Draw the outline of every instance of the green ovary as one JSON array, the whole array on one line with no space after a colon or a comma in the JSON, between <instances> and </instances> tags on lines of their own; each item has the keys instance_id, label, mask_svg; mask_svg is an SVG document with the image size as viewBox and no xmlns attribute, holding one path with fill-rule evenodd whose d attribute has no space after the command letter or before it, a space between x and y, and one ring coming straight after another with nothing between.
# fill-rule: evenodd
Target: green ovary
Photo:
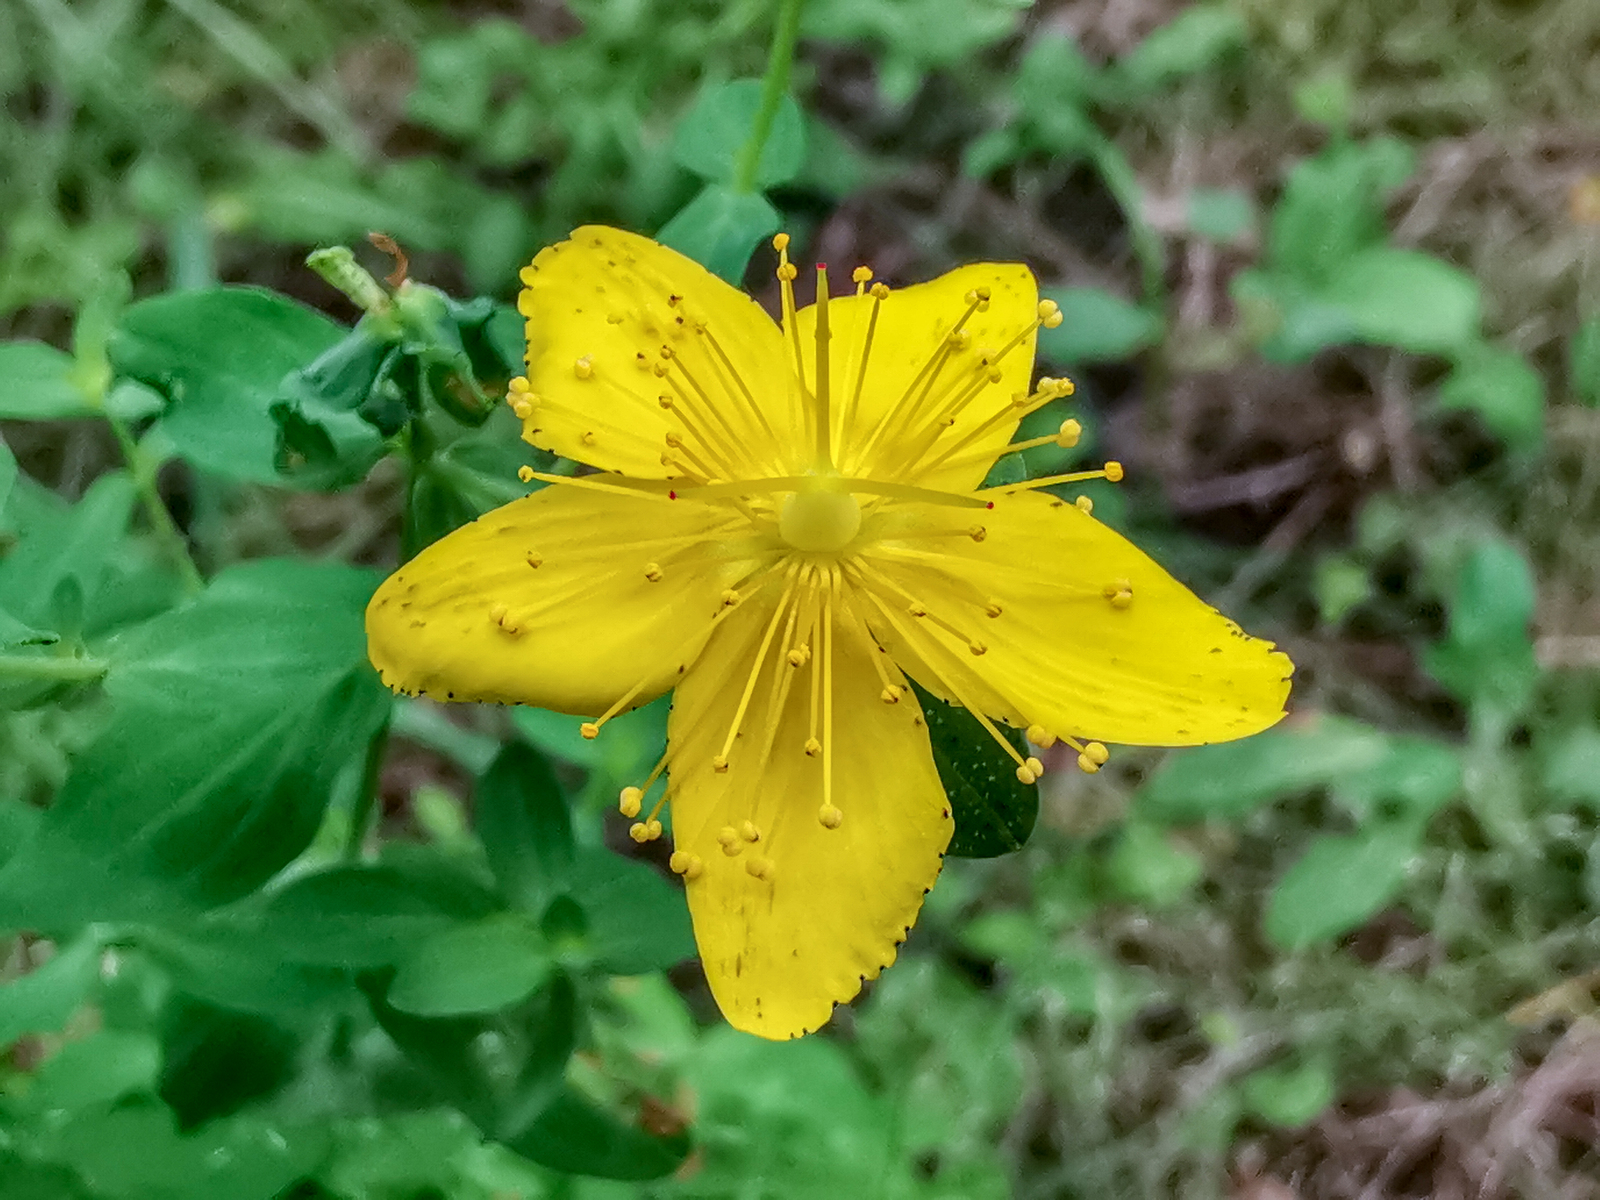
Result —
<instances>
[{"instance_id":1,"label":"green ovary","mask_svg":"<svg viewBox=\"0 0 1600 1200\"><path fill-rule=\"evenodd\" d=\"M861 508L855 497L847 492L818 490L792 493L783 501L779 516L779 533L783 540L797 550L812 552L834 552L844 549L859 533L861 525Z\"/></svg>"}]
</instances>

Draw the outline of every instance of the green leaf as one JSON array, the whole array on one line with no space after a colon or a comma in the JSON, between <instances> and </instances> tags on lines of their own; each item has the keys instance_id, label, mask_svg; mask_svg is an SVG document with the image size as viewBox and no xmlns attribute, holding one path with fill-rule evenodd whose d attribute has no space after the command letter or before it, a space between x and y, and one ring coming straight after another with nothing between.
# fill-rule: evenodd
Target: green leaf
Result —
<instances>
[{"instance_id":1,"label":"green leaf","mask_svg":"<svg viewBox=\"0 0 1600 1200\"><path fill-rule=\"evenodd\" d=\"M1353 257L1384 239L1383 202L1386 193L1406 180L1414 168L1414 155L1404 144L1387 137L1360 143L1339 140L1293 169L1281 200L1273 209L1269 233L1268 260L1274 272L1280 272L1301 284L1314 287L1324 284Z\"/></svg>"},{"instance_id":2,"label":"green leaf","mask_svg":"<svg viewBox=\"0 0 1600 1200\"><path fill-rule=\"evenodd\" d=\"M1189 194L1187 206L1187 225L1194 233L1213 241L1224 243L1236 242L1248 236L1255 228L1256 218L1255 206L1249 194L1241 189L1196 188Z\"/></svg>"},{"instance_id":3,"label":"green leaf","mask_svg":"<svg viewBox=\"0 0 1600 1200\"><path fill-rule=\"evenodd\" d=\"M1459 355L1452 371L1439 390L1439 401L1442 408L1474 411L1487 429L1514 450L1526 454L1536 453L1543 444L1544 431L1545 389L1542 377L1521 355L1482 344L1472 344Z\"/></svg>"},{"instance_id":4,"label":"green leaf","mask_svg":"<svg viewBox=\"0 0 1600 1200\"><path fill-rule=\"evenodd\" d=\"M1115 893L1123 898L1158 909L1171 906L1183 898L1204 873L1204 865L1199 857L1174 845L1166 831L1150 823L1136 820L1124 827L1105 863L1106 879Z\"/></svg>"},{"instance_id":5,"label":"green leaf","mask_svg":"<svg viewBox=\"0 0 1600 1200\"><path fill-rule=\"evenodd\" d=\"M1039 346L1041 355L1054 361L1070 365L1122 360L1159 340L1163 324L1157 315L1101 289L1082 287L1046 289L1044 296L1060 305L1063 319L1059 327L1040 329Z\"/></svg>"},{"instance_id":6,"label":"green leaf","mask_svg":"<svg viewBox=\"0 0 1600 1200\"><path fill-rule=\"evenodd\" d=\"M1600 812L1600 731L1588 725L1581 724L1572 728L1540 738L1539 746L1541 762L1540 783L1559 803L1578 804Z\"/></svg>"},{"instance_id":7,"label":"green leaf","mask_svg":"<svg viewBox=\"0 0 1600 1200\"><path fill-rule=\"evenodd\" d=\"M674 131L673 155L678 164L709 182L733 186L741 149L749 138L761 105L763 84L758 78L719 83L704 90ZM762 191L795 178L804 160L806 144L805 125L801 109L791 96L785 93L759 158L753 185Z\"/></svg>"},{"instance_id":8,"label":"green leaf","mask_svg":"<svg viewBox=\"0 0 1600 1200\"><path fill-rule=\"evenodd\" d=\"M1392 346L1418 353L1446 354L1461 351L1477 338L1481 315L1480 287L1470 275L1434 257L1414 251L1379 247L1361 252L1334 269L1321 295L1322 300L1346 312L1359 339L1372 344Z\"/></svg>"},{"instance_id":9,"label":"green leaf","mask_svg":"<svg viewBox=\"0 0 1600 1200\"><path fill-rule=\"evenodd\" d=\"M75 364L71 356L47 344L30 341L0 342L0 419L43 420L97 415L97 410L72 376Z\"/></svg>"},{"instance_id":10,"label":"green leaf","mask_svg":"<svg viewBox=\"0 0 1600 1200\"><path fill-rule=\"evenodd\" d=\"M258 909L240 917L239 928L253 932L264 948L295 962L336 967L373 968L400 962L424 941L463 922L485 917L490 908L435 885L415 871L388 866L349 865L302 876L269 897Z\"/></svg>"},{"instance_id":11,"label":"green leaf","mask_svg":"<svg viewBox=\"0 0 1600 1200\"><path fill-rule=\"evenodd\" d=\"M308 364L336 343L346 331L322 315L286 297L260 288L225 287L151 297L127 308L108 349L116 372L152 386L168 397L168 409L159 426L180 455L193 464L227 478L264 483L282 483L275 465L277 429L268 411L286 374Z\"/></svg>"},{"instance_id":12,"label":"green leaf","mask_svg":"<svg viewBox=\"0 0 1600 1200\"><path fill-rule=\"evenodd\" d=\"M17 925L55 928L74 919L140 919L171 910L222 904L252 891L306 848L320 822L336 777L363 757L365 745L387 717L391 699L366 661L362 610L375 582L369 573L340 566L263 559L224 571L196 601L122 635L107 650L114 666L105 683L113 714L97 738L82 752L33 840L0 871L0 913Z\"/></svg>"},{"instance_id":13,"label":"green leaf","mask_svg":"<svg viewBox=\"0 0 1600 1200\"><path fill-rule=\"evenodd\" d=\"M1336 1082L1332 1068L1326 1060L1316 1059L1305 1063L1276 1066L1254 1071L1240 1082L1245 1110L1270 1124L1285 1128L1299 1128L1308 1124L1331 1104L1336 1095Z\"/></svg>"},{"instance_id":14,"label":"green leaf","mask_svg":"<svg viewBox=\"0 0 1600 1200\"><path fill-rule=\"evenodd\" d=\"M1399 892L1417 852L1416 832L1410 825L1384 825L1355 836L1317 836L1305 854L1285 874L1273 890L1265 917L1265 930L1274 943L1291 952L1354 930L1389 904Z\"/></svg>"},{"instance_id":15,"label":"green leaf","mask_svg":"<svg viewBox=\"0 0 1600 1200\"><path fill-rule=\"evenodd\" d=\"M136 490L127 473L118 471L101 476L75 505L61 515L30 522L16 546L0 560L0 605L24 624L66 631L76 624L81 630L83 598L96 596L111 575L115 556L122 545L136 500ZM64 587L72 589L79 607L75 615L60 610Z\"/></svg>"},{"instance_id":16,"label":"green leaf","mask_svg":"<svg viewBox=\"0 0 1600 1200\"><path fill-rule=\"evenodd\" d=\"M15 458L2 436L0 439L0 515L4 514L17 478L18 470ZM4 522L0 522L0 529L5 528Z\"/></svg>"},{"instance_id":17,"label":"green leaf","mask_svg":"<svg viewBox=\"0 0 1600 1200\"><path fill-rule=\"evenodd\" d=\"M1343 718L1322 715L1302 724L1271 730L1247 739L1174 752L1137 793L1135 812L1161 822L1180 823L1213 819L1238 819L1266 802L1335 781L1347 774L1386 762L1390 743L1382 732Z\"/></svg>"},{"instance_id":18,"label":"green leaf","mask_svg":"<svg viewBox=\"0 0 1600 1200\"><path fill-rule=\"evenodd\" d=\"M348 1011L357 995L348 972L340 968L284 961L285 945L293 943L294 929L263 931L236 917L232 922L209 924L179 932L147 926L133 927L132 938L141 949L155 959L184 993L222 1008L291 1021Z\"/></svg>"},{"instance_id":19,"label":"green leaf","mask_svg":"<svg viewBox=\"0 0 1600 1200\"><path fill-rule=\"evenodd\" d=\"M736 286L740 284L754 248L764 238L776 232L782 223L778 211L761 195L736 192L721 184L710 183L657 233L657 240L695 260L708 270Z\"/></svg>"},{"instance_id":20,"label":"green leaf","mask_svg":"<svg viewBox=\"0 0 1600 1200\"><path fill-rule=\"evenodd\" d=\"M387 996L390 1004L400 1011L423 1017L438 1017L497 1011L526 998L549 979L552 964L543 937L523 916L502 913L472 924L455 926L428 937L400 962Z\"/></svg>"},{"instance_id":21,"label":"green leaf","mask_svg":"<svg viewBox=\"0 0 1600 1200\"><path fill-rule=\"evenodd\" d=\"M632 975L667 969L695 955L695 942L682 889L668 882L646 864L601 849L579 849L570 876L570 893L585 913L588 928L584 947L599 967L614 974Z\"/></svg>"},{"instance_id":22,"label":"green leaf","mask_svg":"<svg viewBox=\"0 0 1600 1200\"><path fill-rule=\"evenodd\" d=\"M474 793L474 809L477 831L492 870L505 896L524 911L538 913L567 879L575 848L567 799L545 756L529 747L514 743L506 745L478 781Z\"/></svg>"},{"instance_id":23,"label":"green leaf","mask_svg":"<svg viewBox=\"0 0 1600 1200\"><path fill-rule=\"evenodd\" d=\"M1245 45L1247 30L1243 17L1221 4L1199 4L1185 10L1171 22L1155 30L1115 64L1112 75L1122 89L1134 96L1146 95L1181 79L1208 69Z\"/></svg>"},{"instance_id":24,"label":"green leaf","mask_svg":"<svg viewBox=\"0 0 1600 1200\"><path fill-rule=\"evenodd\" d=\"M511 1149L541 1164L568 1173L623 1180L645 1180L659 1178L676 1169L689 1152L689 1138L683 1134L658 1138L616 1118L570 1090L562 1091L526 1130L505 1142Z\"/></svg>"},{"instance_id":25,"label":"green leaf","mask_svg":"<svg viewBox=\"0 0 1600 1200\"><path fill-rule=\"evenodd\" d=\"M1003 752L971 713L941 701L913 682L912 686L926 720L934 761L947 795L955 828L946 853L957 857L989 858L1021 849L1031 835L1038 816L1038 784L1023 784L1017 779L1015 761ZM999 726L1002 733L1024 758L1030 753L1020 732Z\"/></svg>"},{"instance_id":26,"label":"green leaf","mask_svg":"<svg viewBox=\"0 0 1600 1200\"><path fill-rule=\"evenodd\" d=\"M1579 327L1569 345L1568 372L1572 391L1579 401L1590 407L1600 407L1600 313L1589 316Z\"/></svg>"},{"instance_id":27,"label":"green leaf","mask_svg":"<svg viewBox=\"0 0 1600 1200\"><path fill-rule=\"evenodd\" d=\"M83 936L56 952L48 962L0 988L0 1046L7 1046L26 1034L55 1033L82 1006L99 975L100 947L99 938Z\"/></svg>"},{"instance_id":28,"label":"green leaf","mask_svg":"<svg viewBox=\"0 0 1600 1200\"><path fill-rule=\"evenodd\" d=\"M1476 547L1461 566L1449 605L1449 631L1444 641L1428 650L1423 663L1429 673L1454 694L1473 703L1485 703L1513 712L1521 710L1529 701L1539 674L1529 630L1536 602L1536 588L1529 565L1518 547L1504 541L1489 539Z\"/></svg>"},{"instance_id":29,"label":"green leaf","mask_svg":"<svg viewBox=\"0 0 1600 1200\"><path fill-rule=\"evenodd\" d=\"M294 1076L300 1039L282 1026L259 1015L234 1012L179 993L169 998L161 1014L163 1065L158 1094L175 1112L181 1127L189 1129L235 1112L247 1103L273 1094Z\"/></svg>"},{"instance_id":30,"label":"green leaf","mask_svg":"<svg viewBox=\"0 0 1600 1200\"><path fill-rule=\"evenodd\" d=\"M54 1109L77 1109L114 1100L133 1092L154 1092L161 1064L161 1047L155 1038L147 1033L105 1029L86 1039L67 1042L37 1070L25 1103L37 1113Z\"/></svg>"}]
</instances>

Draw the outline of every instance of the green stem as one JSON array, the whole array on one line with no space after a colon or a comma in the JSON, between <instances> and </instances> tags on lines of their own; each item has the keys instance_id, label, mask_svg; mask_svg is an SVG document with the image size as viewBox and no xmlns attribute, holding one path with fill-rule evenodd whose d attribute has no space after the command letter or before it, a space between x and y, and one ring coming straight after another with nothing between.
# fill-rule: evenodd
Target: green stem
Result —
<instances>
[{"instance_id":1,"label":"green stem","mask_svg":"<svg viewBox=\"0 0 1600 1200\"><path fill-rule=\"evenodd\" d=\"M386 718L369 742L363 764L363 769L358 791L352 805L343 856L346 861L356 861L360 858L369 824L377 804L381 769L388 744L391 725L390 719Z\"/></svg>"},{"instance_id":2,"label":"green stem","mask_svg":"<svg viewBox=\"0 0 1600 1200\"><path fill-rule=\"evenodd\" d=\"M83 682L95 680L106 674L110 664L98 659L55 656L0 655L0 679L69 682Z\"/></svg>"},{"instance_id":3,"label":"green stem","mask_svg":"<svg viewBox=\"0 0 1600 1200\"><path fill-rule=\"evenodd\" d=\"M169 557L182 575L189 593L197 593L204 589L205 581L189 552L187 542L160 496L154 471L149 460L123 421L107 411L105 416L119 444L155 534Z\"/></svg>"},{"instance_id":4,"label":"green stem","mask_svg":"<svg viewBox=\"0 0 1600 1200\"><path fill-rule=\"evenodd\" d=\"M741 193L754 193L761 154L769 136L782 100L788 93L791 68L798 39L800 19L805 0L781 0L763 84L761 103L748 139L742 147L736 160L733 182L734 190Z\"/></svg>"}]
</instances>

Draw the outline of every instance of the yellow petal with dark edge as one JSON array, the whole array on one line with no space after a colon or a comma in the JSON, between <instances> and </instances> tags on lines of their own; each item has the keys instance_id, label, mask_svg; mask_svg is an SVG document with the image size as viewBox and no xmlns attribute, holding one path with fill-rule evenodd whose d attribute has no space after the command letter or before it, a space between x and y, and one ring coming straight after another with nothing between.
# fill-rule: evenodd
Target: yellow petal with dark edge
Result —
<instances>
[{"instance_id":1,"label":"yellow petal with dark edge","mask_svg":"<svg viewBox=\"0 0 1600 1200\"><path fill-rule=\"evenodd\" d=\"M759 305L688 258L646 238L607 227L589 226L574 230L570 240L546 247L523 272L519 309L526 319L532 411L523 421L525 439L542 448L608 470L657 479L683 473L661 462L668 433L683 436L687 447L724 479L793 473L785 448L797 440L797 405L779 329ZM698 432L685 433L685 423L661 405L663 395Z\"/></svg>"},{"instance_id":2,"label":"yellow petal with dark edge","mask_svg":"<svg viewBox=\"0 0 1600 1200\"><path fill-rule=\"evenodd\" d=\"M1029 393L1035 351L1038 296L1035 278L1025 265L984 263L961 267L929 282L891 290L881 302L868 295L839 297L829 301L830 405L835 431L836 459L845 475L904 480L929 488L968 490L980 484L1017 425L1011 398ZM797 326L808 388L815 388L815 305L799 310ZM988 290L986 310L967 312L976 289ZM863 375L860 367L874 308L878 313Z\"/></svg>"},{"instance_id":3,"label":"yellow petal with dark edge","mask_svg":"<svg viewBox=\"0 0 1600 1200\"><path fill-rule=\"evenodd\" d=\"M878 652L861 624L843 613L835 625L833 802L843 815L836 830L821 824L823 759L804 753L810 726L810 672L821 664L820 648L804 668L791 667L775 652L767 656L725 774L712 767L732 722L775 602L748 605L719 630L676 693L669 723L669 795L675 848L703 864L686 886L698 946L711 989L730 1024L766 1038L790 1038L814 1030L828 1020L835 1004L849 1001L894 958L940 868L953 825L913 693L886 705L869 656ZM737 855L726 854L717 836L735 830ZM774 694L775 672L791 677L786 699ZM748 820L759 837L754 843L736 835Z\"/></svg>"},{"instance_id":4,"label":"yellow petal with dark edge","mask_svg":"<svg viewBox=\"0 0 1600 1200\"><path fill-rule=\"evenodd\" d=\"M721 606L721 593L751 568L740 557L742 520L729 521L726 510L682 499L614 494L570 485L554 485L486 514L427 548L382 583L366 613L369 656L390 687L439 699L526 703L576 714L597 715L643 680L636 703L643 703L672 686L701 649Z\"/></svg>"},{"instance_id":5,"label":"yellow petal with dark edge","mask_svg":"<svg viewBox=\"0 0 1600 1200\"><path fill-rule=\"evenodd\" d=\"M1053 733L1121 743L1178 746L1230 740L1264 730L1283 717L1293 666L1270 642L1252 637L1197 597L1126 539L1069 503L1039 492L994 496L994 509L954 518L950 510L908 505L927 536L880 542L867 553L869 568L891 583L876 590L892 613L873 622L904 669L941 696L965 695L967 702L1018 724L1037 723ZM908 595L928 610L928 618L907 616ZM982 541L959 531L981 524Z\"/></svg>"}]
</instances>

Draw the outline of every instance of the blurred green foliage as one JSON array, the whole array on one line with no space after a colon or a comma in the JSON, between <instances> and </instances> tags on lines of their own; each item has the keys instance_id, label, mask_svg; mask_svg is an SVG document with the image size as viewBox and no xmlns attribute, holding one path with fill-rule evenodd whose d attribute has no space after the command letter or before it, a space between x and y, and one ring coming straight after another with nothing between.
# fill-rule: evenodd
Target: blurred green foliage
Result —
<instances>
[{"instance_id":1,"label":"blurred green foliage","mask_svg":"<svg viewBox=\"0 0 1600 1200\"><path fill-rule=\"evenodd\" d=\"M1494 286L1396 226L1433 145L1498 96L1502 117L1562 115L1571 96L1523 76L1515 45L1553 45L1537 12L1392 35L1440 70L1429 89L1363 75L1362 5L1174 5L1110 48L1026 0L811 0L801 17L806 49L749 176L740 178L773 6L649 0L530 5L523 21L395 2L28 0L0 9L0 309L19 335L1 348L0 458L0 1046L0 1196L37 1200L755 1197L1224 1194L1237 1146L1315 1122L1346 1092L1474 1086L1519 1062L1511 1005L1560 991L1600 957L1600 688L1535 642L1542 612L1593 580L1594 437L1560 435L1600 408L1600 307L1582 287L1538 353ZM301 545L289 528L296 504L323 504L356 530L374 509L407 554L518 493L516 468L571 469L522 445L498 395L521 359L521 321L507 305L518 265L579 221L609 220L652 234L739 282L763 238L890 188L922 155L954 195L1072 186L1108 197L1118 231L1095 279L1043 278L1067 319L1040 337L1044 366L1082 371L1086 397L1136 367L1149 420L1166 421L1167 385L1212 370L1299 389L1317 372L1365 371L1403 382L1381 419L1418 429L1434 459L1406 475L1362 474L1350 528L1247 558L1185 529L1151 492L1087 488L1102 519L1136 531L1292 650L1303 666L1292 719L1246 743L1118 757L1102 775L1000 793L955 716L933 722L966 853L1003 859L951 863L903 960L829 1034L772 1046L720 1027L682 964L694 952L681 894L651 865L608 849L602 810L660 754L665 712L649 705L585 742L572 718L522 708L450 721L428 704L391 698L366 667L359 614L378 577L360 540ZM1282 179L1209 178L1166 198L1149 172L1151 127L1259 132ZM381 229L437 272L383 287L337 248L313 259L361 315L283 264ZM1182 253L1211 256L1232 306L1197 333L1171 286ZM851 128L821 81L869 63L871 118ZM1076 449L1032 449L997 468L1039 476L1101 454L1094 426ZM1385 691L1357 678L1350 660L1380 642L1417 667ZM55 441L100 438L91 470L52 489ZM383 765L411 754L431 764L398 802L383 786Z\"/></svg>"}]
</instances>

